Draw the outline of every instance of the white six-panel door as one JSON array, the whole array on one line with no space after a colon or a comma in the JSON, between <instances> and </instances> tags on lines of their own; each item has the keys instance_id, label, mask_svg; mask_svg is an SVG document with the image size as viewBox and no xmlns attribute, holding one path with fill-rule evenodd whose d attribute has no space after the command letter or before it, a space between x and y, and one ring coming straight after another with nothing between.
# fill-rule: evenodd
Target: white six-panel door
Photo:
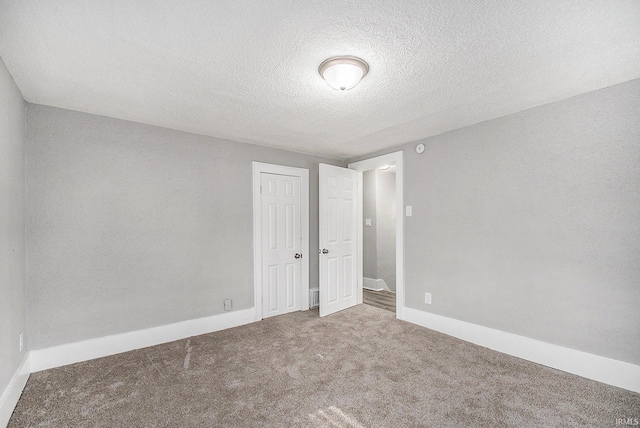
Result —
<instances>
[{"instance_id":1,"label":"white six-panel door","mask_svg":"<svg viewBox=\"0 0 640 428\"><path fill-rule=\"evenodd\" d=\"M261 173L261 204L262 280L262 298L263 318L283 314L294 311L301 310L300 298L301 266L300 181L300 177Z\"/></svg>"},{"instance_id":2,"label":"white six-panel door","mask_svg":"<svg viewBox=\"0 0 640 428\"><path fill-rule=\"evenodd\" d=\"M357 215L357 171L324 164L319 164L319 244L320 248L319 261L319 284L320 304L319 311L321 317L347 308L356 305L358 301L357 289L357 234L358 230Z\"/></svg>"}]
</instances>

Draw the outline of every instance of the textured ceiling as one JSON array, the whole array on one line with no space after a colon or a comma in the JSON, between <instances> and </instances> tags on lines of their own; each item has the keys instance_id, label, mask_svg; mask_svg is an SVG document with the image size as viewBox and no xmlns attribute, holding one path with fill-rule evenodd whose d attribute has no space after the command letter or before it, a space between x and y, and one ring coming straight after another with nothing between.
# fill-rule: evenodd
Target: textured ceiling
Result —
<instances>
[{"instance_id":1,"label":"textured ceiling","mask_svg":"<svg viewBox=\"0 0 640 428\"><path fill-rule=\"evenodd\" d=\"M169 1L139 0L83 1L59 0L0 0L0 54L27 101L161 126L228 139L341 158L365 154L640 77L640 0L569 1L547 0L532 1L370 0L357 1L339 0L215 0ZM321 61L334 55L355 55L367 60L371 70L358 87L345 93L332 90L316 71Z\"/></svg>"}]
</instances>

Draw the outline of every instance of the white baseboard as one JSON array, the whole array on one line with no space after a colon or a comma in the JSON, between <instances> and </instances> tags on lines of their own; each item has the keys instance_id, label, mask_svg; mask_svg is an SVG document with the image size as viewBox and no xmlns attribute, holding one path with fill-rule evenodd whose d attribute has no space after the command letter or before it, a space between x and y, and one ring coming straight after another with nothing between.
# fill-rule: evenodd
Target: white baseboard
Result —
<instances>
[{"instance_id":1,"label":"white baseboard","mask_svg":"<svg viewBox=\"0 0 640 428\"><path fill-rule=\"evenodd\" d=\"M35 372L83 361L94 359L186 338L247 324L254 322L255 308L250 308L197 319L190 320L146 329L103 337L37 350L31 350L30 363L31 372Z\"/></svg>"},{"instance_id":2,"label":"white baseboard","mask_svg":"<svg viewBox=\"0 0 640 428\"><path fill-rule=\"evenodd\" d=\"M27 352L22 362L12 377L8 385L0 397L0 427L4 427L8 424L9 420L25 386L30 374L30 356Z\"/></svg>"},{"instance_id":3,"label":"white baseboard","mask_svg":"<svg viewBox=\"0 0 640 428\"><path fill-rule=\"evenodd\" d=\"M363 288L375 291L379 291L383 290L387 291L391 291L384 280L385 279L375 279L363 277Z\"/></svg>"},{"instance_id":4,"label":"white baseboard","mask_svg":"<svg viewBox=\"0 0 640 428\"><path fill-rule=\"evenodd\" d=\"M604 383L640 393L640 366L556 345L450 318L410 308L404 307L404 320L482 346L507 354L560 370Z\"/></svg>"}]
</instances>

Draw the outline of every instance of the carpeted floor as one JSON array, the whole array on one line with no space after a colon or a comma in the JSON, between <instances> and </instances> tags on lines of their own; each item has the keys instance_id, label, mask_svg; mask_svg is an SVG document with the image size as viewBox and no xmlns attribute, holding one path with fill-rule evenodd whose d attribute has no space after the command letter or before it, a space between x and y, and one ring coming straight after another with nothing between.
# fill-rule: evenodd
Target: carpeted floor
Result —
<instances>
[{"instance_id":1,"label":"carpeted floor","mask_svg":"<svg viewBox=\"0 0 640 428\"><path fill-rule=\"evenodd\" d=\"M545 426L615 426L617 418L640 417L640 395L524 361L395 319L393 313L366 305L358 306L321 319L316 311L298 312L215 333L32 374L10 422L9 427L39 426L72 427L154 427L259 426L340 427Z\"/></svg>"}]
</instances>

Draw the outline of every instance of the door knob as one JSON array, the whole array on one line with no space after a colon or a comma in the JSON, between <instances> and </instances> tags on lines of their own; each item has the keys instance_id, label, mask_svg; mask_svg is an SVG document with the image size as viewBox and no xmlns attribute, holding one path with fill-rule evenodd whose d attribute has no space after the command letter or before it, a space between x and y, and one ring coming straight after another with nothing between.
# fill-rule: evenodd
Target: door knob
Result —
<instances>
[{"instance_id":1,"label":"door knob","mask_svg":"<svg viewBox=\"0 0 640 428\"><path fill-rule=\"evenodd\" d=\"M297 259L298 259L302 258L302 254L298 253L296 253L294 257Z\"/></svg>"},{"instance_id":2,"label":"door knob","mask_svg":"<svg viewBox=\"0 0 640 428\"><path fill-rule=\"evenodd\" d=\"M322 250L322 254L326 254L329 253L329 250L325 248L323 249Z\"/></svg>"}]
</instances>

